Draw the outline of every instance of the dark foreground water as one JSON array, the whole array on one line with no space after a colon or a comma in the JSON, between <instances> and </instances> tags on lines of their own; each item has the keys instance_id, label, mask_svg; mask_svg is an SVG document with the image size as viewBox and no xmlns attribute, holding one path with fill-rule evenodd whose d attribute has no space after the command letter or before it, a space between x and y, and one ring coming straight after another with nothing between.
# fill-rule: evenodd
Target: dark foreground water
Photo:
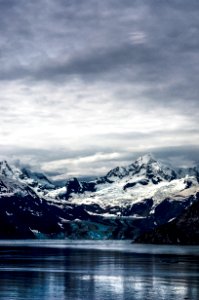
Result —
<instances>
[{"instance_id":1,"label":"dark foreground water","mask_svg":"<svg viewBox=\"0 0 199 300\"><path fill-rule=\"evenodd\" d=\"M113 300L127 300L148 300L152 299L157 300L179 300L184 299L195 300L199 300L199 247L154 246L150 245L133 245L128 241L57 241L0 241L0 299L10 300L13 299L36 299L41 300L46 299L50 300L55 299Z\"/></svg>"}]
</instances>

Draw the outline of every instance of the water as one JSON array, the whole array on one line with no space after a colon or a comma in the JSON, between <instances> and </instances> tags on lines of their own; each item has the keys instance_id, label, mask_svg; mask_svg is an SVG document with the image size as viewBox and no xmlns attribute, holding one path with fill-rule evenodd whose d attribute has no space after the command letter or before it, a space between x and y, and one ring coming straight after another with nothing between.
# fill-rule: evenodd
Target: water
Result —
<instances>
[{"instance_id":1,"label":"water","mask_svg":"<svg viewBox=\"0 0 199 300\"><path fill-rule=\"evenodd\" d=\"M46 299L50 300L55 299L112 300L143 300L147 299L162 300L199 300L199 247L194 247L139 245L133 245L128 241L57 241L0 241L0 299L10 300L23 299L36 299L41 300Z\"/></svg>"}]
</instances>

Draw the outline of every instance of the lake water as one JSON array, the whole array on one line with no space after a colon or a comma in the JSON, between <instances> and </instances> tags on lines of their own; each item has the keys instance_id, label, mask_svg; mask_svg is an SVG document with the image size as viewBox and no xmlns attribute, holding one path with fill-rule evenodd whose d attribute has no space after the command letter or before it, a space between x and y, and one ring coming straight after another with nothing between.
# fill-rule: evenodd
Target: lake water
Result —
<instances>
[{"instance_id":1,"label":"lake water","mask_svg":"<svg viewBox=\"0 0 199 300\"><path fill-rule=\"evenodd\" d=\"M134 245L129 241L76 241L50 240L40 241L0 241L0 299L8 300L25 299L51 300L54 299L113 300L148 300L152 299L157 300L199 300L199 247L185 246L165 246L143 245Z\"/></svg>"}]
</instances>

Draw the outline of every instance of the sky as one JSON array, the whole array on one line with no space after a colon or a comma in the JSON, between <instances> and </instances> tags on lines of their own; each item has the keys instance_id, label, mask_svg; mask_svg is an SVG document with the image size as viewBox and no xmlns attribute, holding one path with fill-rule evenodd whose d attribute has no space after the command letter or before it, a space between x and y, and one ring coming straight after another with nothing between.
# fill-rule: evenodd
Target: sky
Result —
<instances>
[{"instance_id":1,"label":"sky","mask_svg":"<svg viewBox=\"0 0 199 300\"><path fill-rule=\"evenodd\" d=\"M0 0L0 159L6 159L27 164L52 176L96 176L104 174L113 167L119 165L127 165L139 156L149 152L161 160L167 160L172 164L180 166L189 166L199 162L199 132L198 128L199 106L199 17L199 1L191 0L60 0Z\"/></svg>"}]
</instances>

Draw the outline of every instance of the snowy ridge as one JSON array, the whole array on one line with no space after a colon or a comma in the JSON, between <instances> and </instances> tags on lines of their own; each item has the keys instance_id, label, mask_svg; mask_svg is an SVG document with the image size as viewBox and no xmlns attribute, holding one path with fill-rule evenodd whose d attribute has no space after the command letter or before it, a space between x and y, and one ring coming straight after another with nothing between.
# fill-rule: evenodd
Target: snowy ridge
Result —
<instances>
[{"instance_id":1,"label":"snowy ridge","mask_svg":"<svg viewBox=\"0 0 199 300\"><path fill-rule=\"evenodd\" d=\"M43 173L35 172L34 172L28 168L24 167L20 168L14 165L10 165L5 159L4 161L0 162L0 176L18 182L18 184L22 184L29 187L36 193L41 196L42 196L48 191L55 188L55 187L51 182Z\"/></svg>"},{"instance_id":2,"label":"snowy ridge","mask_svg":"<svg viewBox=\"0 0 199 300\"><path fill-rule=\"evenodd\" d=\"M166 198L182 199L183 195L182 192L186 190L186 195L196 193L199 187L197 175L192 169L182 170L175 170L155 160L152 155L148 154L139 158L128 166L117 167L108 172L106 176L99 178L95 181L95 191L90 192L86 190L82 193L72 191L69 196L70 203L77 204L84 204L88 205L97 204L104 209L111 206L117 206L121 208L132 205L139 202L145 201L145 199L153 198L153 209ZM56 198L59 198L59 190L56 190ZM55 193L51 192L47 196L52 197ZM62 187L60 191L62 197L64 191ZM182 178L182 174L186 176Z\"/></svg>"},{"instance_id":3,"label":"snowy ridge","mask_svg":"<svg viewBox=\"0 0 199 300\"><path fill-rule=\"evenodd\" d=\"M36 194L32 188L31 188L26 184L20 182L16 180L5 177L0 175L0 199L3 197L9 197L13 196L22 197L30 196L34 198L36 198L38 197L37 192Z\"/></svg>"},{"instance_id":4,"label":"snowy ridge","mask_svg":"<svg viewBox=\"0 0 199 300\"><path fill-rule=\"evenodd\" d=\"M126 177L133 178L140 177L155 178L153 177L158 176L162 179L169 180L169 181L177 177L177 172L167 166L162 164L154 159L152 155L148 154L141 157L140 157L131 164L129 166L123 167L118 167L112 170L107 173L106 178L111 181L111 180L116 181L119 177L120 179Z\"/></svg>"},{"instance_id":5,"label":"snowy ridge","mask_svg":"<svg viewBox=\"0 0 199 300\"><path fill-rule=\"evenodd\" d=\"M100 186L96 192L92 193L87 192L83 194L72 194L70 199L69 199L71 203L82 204L97 204L104 208L108 206L114 206L125 207L144 200L149 198L153 198L154 202L154 207L158 205L162 201L166 198L172 197L179 200L178 195L183 191L187 189L187 184L185 179L176 179L170 182L164 181L157 184L154 184L150 182L146 185L140 184L139 181L132 187L128 188L128 190L124 190L124 186L127 184L128 180L121 180L108 185L109 184L104 184L104 188ZM196 193L199 189L198 183L194 177L188 177L192 187L187 190L192 194Z\"/></svg>"}]
</instances>

